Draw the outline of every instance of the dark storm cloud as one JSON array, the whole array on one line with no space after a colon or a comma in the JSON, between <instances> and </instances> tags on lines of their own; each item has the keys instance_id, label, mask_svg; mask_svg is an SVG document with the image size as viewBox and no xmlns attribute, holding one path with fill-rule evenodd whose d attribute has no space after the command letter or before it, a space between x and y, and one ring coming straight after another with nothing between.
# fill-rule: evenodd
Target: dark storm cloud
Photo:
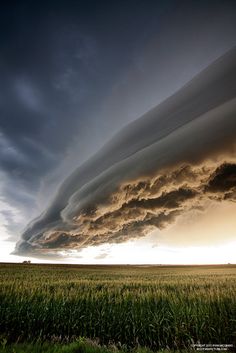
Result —
<instances>
[{"instance_id":1,"label":"dark storm cloud","mask_svg":"<svg viewBox=\"0 0 236 353\"><path fill-rule=\"evenodd\" d=\"M117 147L123 139L123 132L116 137L118 143L111 146L111 154L103 161L103 151L94 165L94 173L88 170L84 162L119 130L171 94L209 63L233 45L236 32L234 15L236 7L234 1L183 1L168 0L150 1L137 0L119 1L95 1L90 0L72 1L57 0L35 2L24 0L20 1L2 2L0 6L0 196L6 207L10 205L11 214L4 213L5 223L9 231L15 236L27 222L41 212L50 201L58 186L77 166L81 166L79 182L76 172L64 184L63 191L50 211L45 211L45 216L51 226L58 228L61 212L72 195L76 193L87 181L92 180L116 162L133 154L136 150L136 128L146 135L145 126L135 124L133 135L129 130L130 145L124 144L127 153ZM160 130L164 135L170 133L171 129L160 122ZM64 215L73 212L74 205L69 203ZM57 244L61 241L68 245L65 236L58 236ZM162 136L154 134L147 143L151 143ZM41 230L48 227L42 222L39 234L34 234L39 240ZM118 177L110 188L122 181ZM196 107L196 116L201 115L201 109ZM137 148L144 147L143 141ZM61 225L66 226L63 218ZM177 126L173 122L173 131Z\"/></svg>"},{"instance_id":2,"label":"dark storm cloud","mask_svg":"<svg viewBox=\"0 0 236 353\"><path fill-rule=\"evenodd\" d=\"M236 165L232 164L227 164L225 163L216 169L216 170L209 182L207 190L211 192L215 192L216 193L220 192L224 192L232 188L236 185Z\"/></svg>"},{"instance_id":3,"label":"dark storm cloud","mask_svg":"<svg viewBox=\"0 0 236 353\"><path fill-rule=\"evenodd\" d=\"M119 54L120 65L116 70L116 63L111 61L112 51L116 55L116 49L110 38L107 43L103 43L107 17L111 15L111 11L104 13L103 9L106 4L100 5L86 2L70 3L61 1L41 2L37 4L27 1L11 1L10 3L2 2L0 6L0 166L1 178L0 185L1 197L5 203L19 209L24 219L24 224L29 217L33 217L37 211L37 195L45 177L59 165L65 157L69 148L76 142L76 147L78 151L78 161L85 159L97 143L95 135L93 141L88 142L93 126L92 121L94 112L98 110L98 103L111 85L111 77L116 78L117 72L121 67L127 63L127 56ZM18 228L13 226L14 216L12 211L12 220L5 214L7 228L11 233ZM57 187L55 180L48 191L53 190ZM22 228L22 223L18 230Z\"/></svg>"},{"instance_id":4,"label":"dark storm cloud","mask_svg":"<svg viewBox=\"0 0 236 353\"><path fill-rule=\"evenodd\" d=\"M142 236L156 228L161 229L174 222L176 218L191 210L201 210L211 202L221 202L227 200L235 201L236 175L235 171L236 95L236 47L212 64L176 93L145 115L122 130L96 154L76 170L65 180L49 208L25 230L15 252L21 254L27 253L36 257L50 249L56 252L64 249L79 248L106 243L118 243Z\"/></svg>"},{"instance_id":5,"label":"dark storm cloud","mask_svg":"<svg viewBox=\"0 0 236 353\"><path fill-rule=\"evenodd\" d=\"M102 113L101 107L121 75L128 67L133 65L134 59L145 43L159 28L159 17L175 7L175 1L156 3L152 2L147 6L143 1L115 2L105 1L55 1L35 3L25 0L1 3L0 14L0 147L1 195L7 203L20 209L26 220L34 216L37 209L41 211L42 205L38 205L38 196L48 177L51 181L42 199L50 197L64 177L85 160L122 124L119 120L113 121L111 115ZM71 155L71 162L62 167L65 159ZM123 124L128 118L124 116ZM52 174L58 169L57 175Z\"/></svg>"}]
</instances>

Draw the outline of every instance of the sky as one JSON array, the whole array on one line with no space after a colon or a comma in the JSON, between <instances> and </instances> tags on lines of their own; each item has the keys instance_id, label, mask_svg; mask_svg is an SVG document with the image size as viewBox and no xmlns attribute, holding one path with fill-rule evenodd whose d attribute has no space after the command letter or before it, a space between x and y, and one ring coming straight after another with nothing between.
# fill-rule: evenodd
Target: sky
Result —
<instances>
[{"instance_id":1,"label":"sky","mask_svg":"<svg viewBox=\"0 0 236 353\"><path fill-rule=\"evenodd\" d=\"M235 190L235 150L234 146L235 126L235 87L232 83L232 63L226 58L209 71L208 66L236 45L235 1L226 0L182 1L167 0L147 1L43 1L36 3L22 1L1 2L0 14L0 261L22 261L29 258L34 262L113 263L236 263ZM177 92L203 69L207 70L199 80L185 90L163 106L158 105ZM199 96L199 86L203 93Z\"/></svg>"}]
</instances>

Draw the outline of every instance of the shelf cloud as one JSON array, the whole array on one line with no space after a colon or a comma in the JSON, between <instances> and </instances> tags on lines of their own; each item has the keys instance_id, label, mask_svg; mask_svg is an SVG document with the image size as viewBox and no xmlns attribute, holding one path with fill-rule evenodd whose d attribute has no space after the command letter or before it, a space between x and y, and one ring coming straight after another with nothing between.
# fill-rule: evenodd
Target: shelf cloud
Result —
<instances>
[{"instance_id":1,"label":"shelf cloud","mask_svg":"<svg viewBox=\"0 0 236 353\"><path fill-rule=\"evenodd\" d=\"M109 243L119 243L147 235L151 230L166 228L184 214L191 211L204 212L211 203L236 202L236 80L236 48L233 48L200 73L173 95L144 115L121 130L99 151L71 174L62 184L52 202L42 215L29 224L23 233L15 249L15 254L39 257L46 256L55 256L61 252Z\"/></svg>"}]
</instances>

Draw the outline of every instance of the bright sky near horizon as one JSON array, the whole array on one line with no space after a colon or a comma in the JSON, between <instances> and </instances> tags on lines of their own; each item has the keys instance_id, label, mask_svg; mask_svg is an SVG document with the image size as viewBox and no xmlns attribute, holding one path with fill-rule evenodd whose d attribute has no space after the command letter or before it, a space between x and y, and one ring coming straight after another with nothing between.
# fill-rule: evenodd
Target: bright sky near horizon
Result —
<instances>
[{"instance_id":1,"label":"bright sky near horizon","mask_svg":"<svg viewBox=\"0 0 236 353\"><path fill-rule=\"evenodd\" d=\"M96 247L89 247L79 252L75 250L71 252L72 256L53 260L37 259L25 256L8 255L14 251L15 243L6 240L0 242L0 262L21 262L25 260L31 260L33 263L42 262L50 263L51 262L83 264L184 264L236 264L236 217L235 219L236 206L229 204L223 211L220 207L216 210L209 212L196 219L191 226L188 220L183 220L169 229L162 232L158 231L152 232L149 236L122 244L109 244ZM221 217L222 221L217 223L215 222L215 218ZM5 232L7 240L6 231L1 227L1 235ZM207 229L207 234L202 230Z\"/></svg>"}]
</instances>

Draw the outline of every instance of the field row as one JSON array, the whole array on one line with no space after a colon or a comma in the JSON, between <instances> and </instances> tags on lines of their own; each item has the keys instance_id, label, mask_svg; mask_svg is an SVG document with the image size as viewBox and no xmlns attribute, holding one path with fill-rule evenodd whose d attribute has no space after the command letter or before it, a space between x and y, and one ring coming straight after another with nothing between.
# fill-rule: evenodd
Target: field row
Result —
<instances>
[{"instance_id":1,"label":"field row","mask_svg":"<svg viewBox=\"0 0 236 353\"><path fill-rule=\"evenodd\" d=\"M0 333L8 342L40 340L45 341L72 341L80 336L89 338L98 342L103 345L125 345L131 348L139 346L155 350L162 349L182 349L189 348L195 343L235 343L236 334L236 267L212 268L187 268L183 269L161 268L136 268L132 267L124 268L72 268L24 266L20 266L1 267L0 272L1 287L0 292Z\"/></svg>"}]
</instances>

